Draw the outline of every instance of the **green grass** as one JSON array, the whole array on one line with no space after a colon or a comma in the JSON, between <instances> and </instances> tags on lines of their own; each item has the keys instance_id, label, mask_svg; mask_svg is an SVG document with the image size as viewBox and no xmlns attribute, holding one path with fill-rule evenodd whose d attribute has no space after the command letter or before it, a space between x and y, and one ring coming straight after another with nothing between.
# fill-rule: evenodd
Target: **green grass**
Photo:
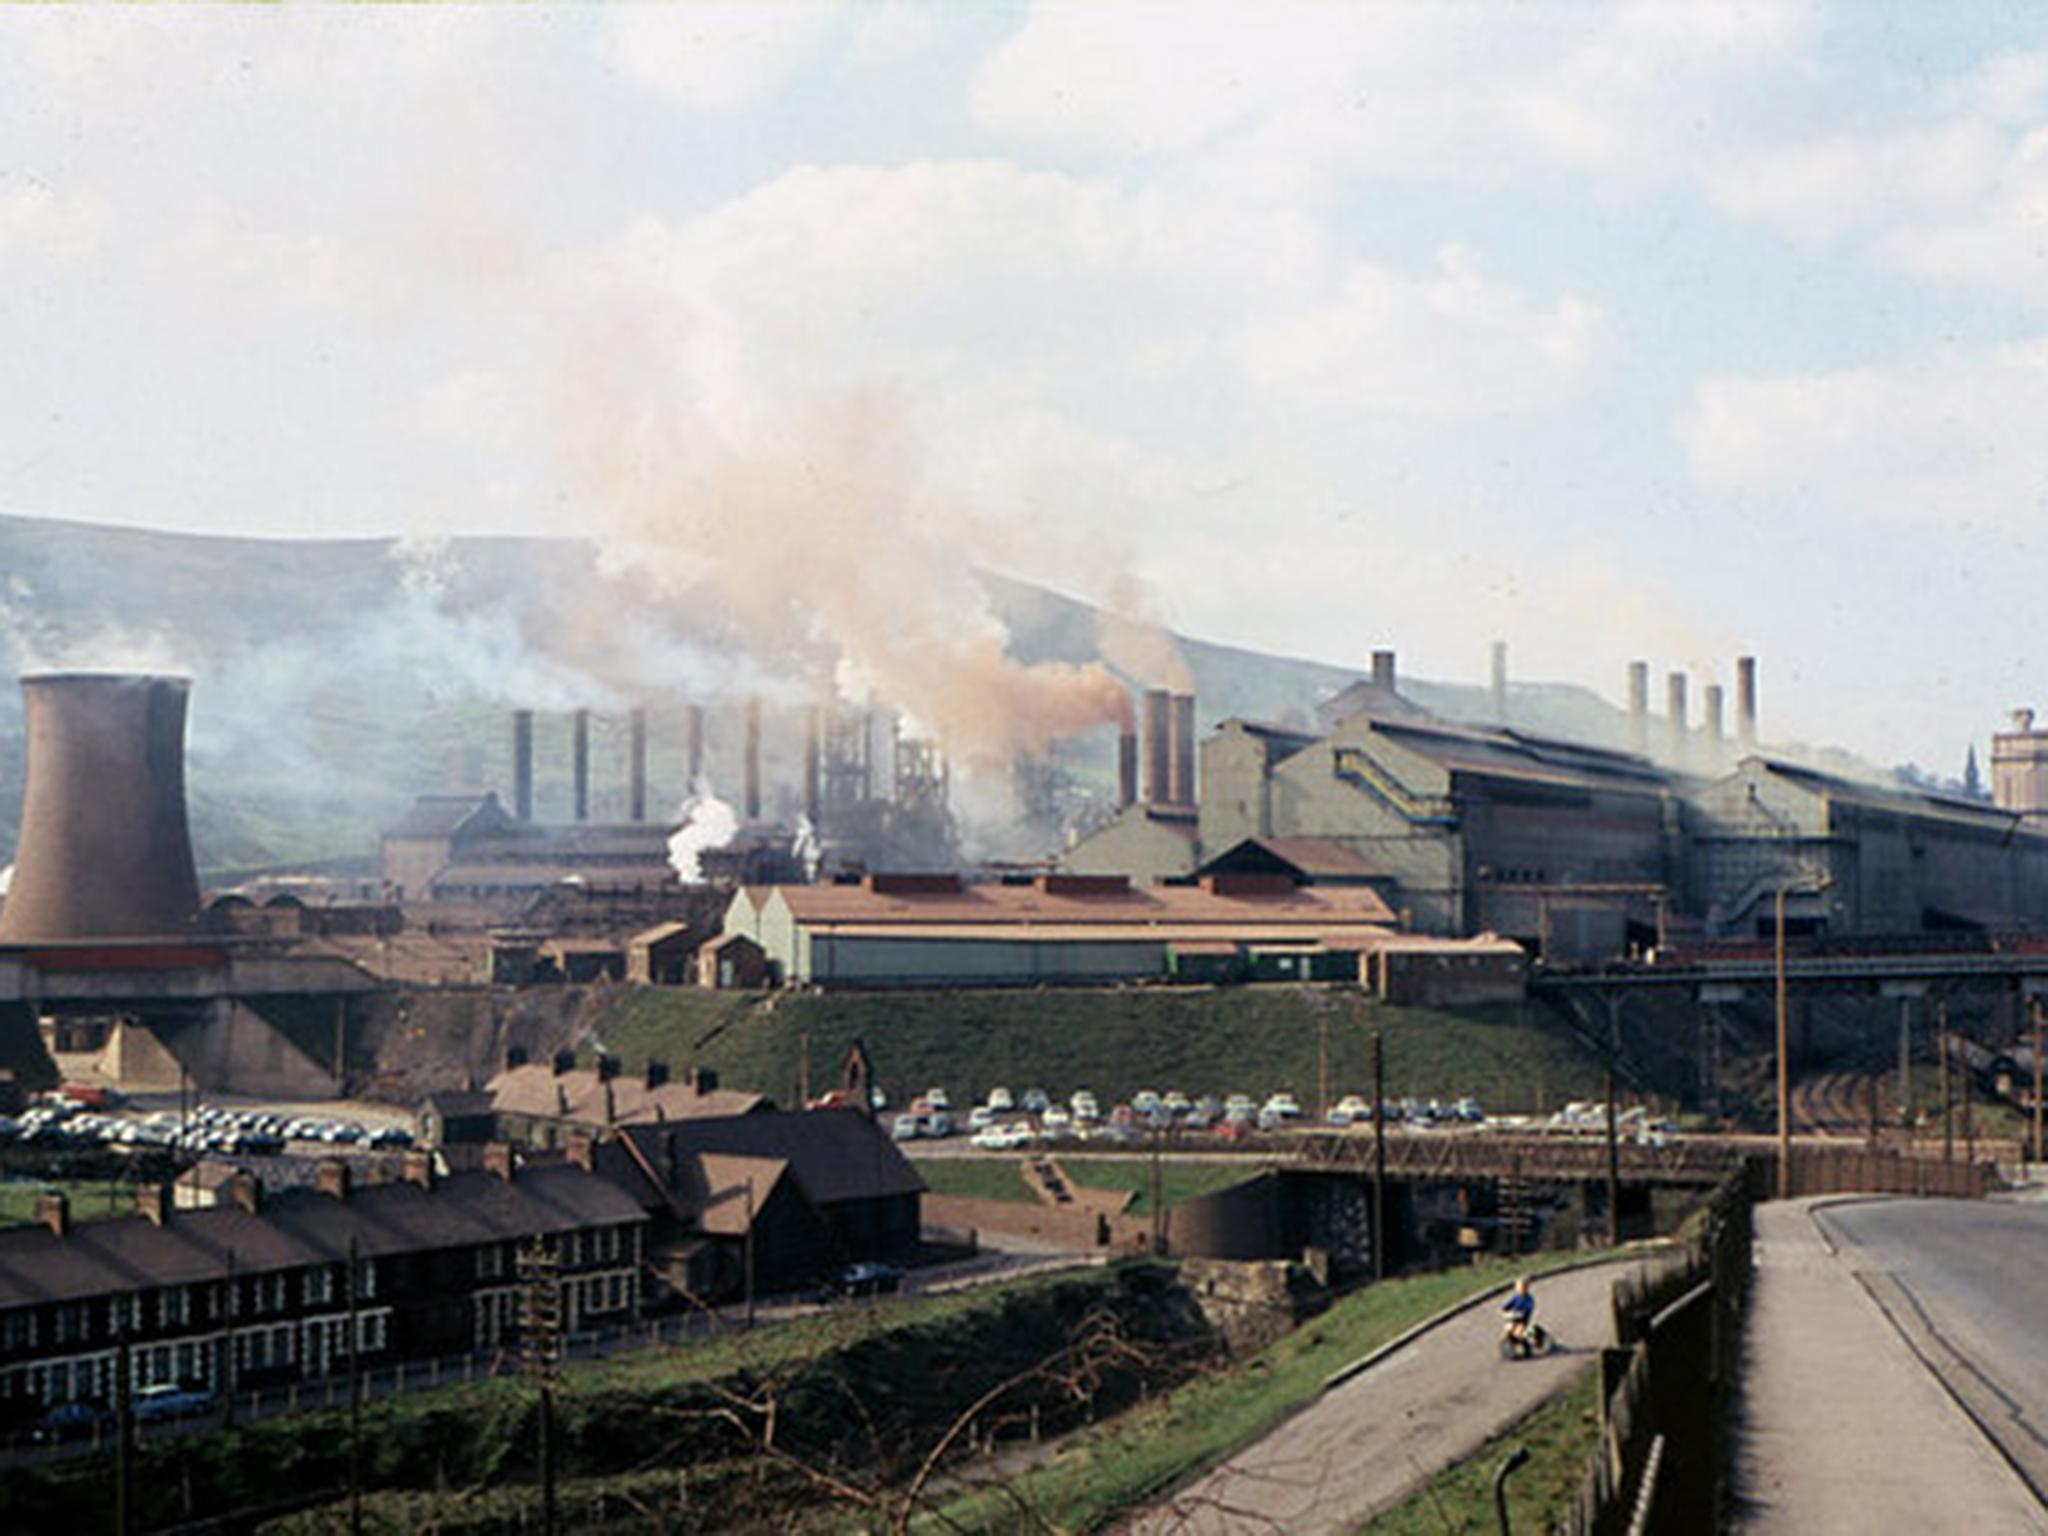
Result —
<instances>
[{"instance_id":1,"label":"green grass","mask_svg":"<svg viewBox=\"0 0 2048 1536\"><path fill-rule=\"evenodd\" d=\"M1035 1197L1020 1175L1020 1158L998 1157L912 1158L912 1162L934 1193L964 1198L1032 1202ZM1074 1182L1095 1189L1136 1191L1138 1197L1129 1209L1132 1215L1150 1211L1151 1163L1143 1158L1099 1158L1060 1153L1059 1164ZM1169 1158L1161 1163L1161 1188L1167 1210L1185 1201L1245 1181L1260 1170L1254 1163L1211 1163Z\"/></svg>"},{"instance_id":2,"label":"green grass","mask_svg":"<svg viewBox=\"0 0 2048 1536\"><path fill-rule=\"evenodd\" d=\"M72 1220L86 1220L124 1214L134 1210L134 1192L132 1186L118 1181L61 1181L22 1180L0 1182L0 1228L34 1222L37 1199L44 1191L62 1191L69 1198Z\"/></svg>"},{"instance_id":3,"label":"green grass","mask_svg":"<svg viewBox=\"0 0 2048 1536\"><path fill-rule=\"evenodd\" d=\"M1262 1170L1255 1162L1209 1163L1178 1159L1163 1159L1160 1167L1163 1204L1169 1210L1183 1202L1245 1181ZM1135 1191L1138 1197L1130 1208L1130 1214L1143 1214L1150 1210L1152 1166L1148 1158L1116 1159L1065 1156L1060 1164L1074 1181L1091 1188Z\"/></svg>"},{"instance_id":4,"label":"green grass","mask_svg":"<svg viewBox=\"0 0 2048 1536\"><path fill-rule=\"evenodd\" d=\"M717 1068L728 1082L792 1103L806 1053L813 1091L831 1084L852 1041L862 1041L893 1104L903 1104L930 1085L944 1085L957 1106L981 1101L991 1086L1042 1087L1061 1097L1087 1086L1108 1106L1146 1088L1201 1093L1293 1091L1314 1112L1319 1070L1319 1041L1326 1033L1330 1094L1369 1091L1371 1033L1384 1031L1388 1093L1443 1098L1469 1093L1494 1110L1534 1110L1596 1095L1603 1079L1600 1058L1538 1006L1505 1005L1467 1011L1386 1007L1350 992L1275 986L1225 988L1138 987L1094 990L788 994L764 999L679 988L622 990L597 1022L598 1035L633 1068L650 1055Z\"/></svg>"},{"instance_id":5,"label":"green grass","mask_svg":"<svg viewBox=\"0 0 2048 1536\"><path fill-rule=\"evenodd\" d=\"M968 1494L919 1524L922 1530L952 1529L996 1534L1019 1528L1018 1501L1054 1529L1087 1530L1142 1504L1263 1435L1316 1396L1329 1375L1451 1304L1491 1287L1526 1269L1529 1261L1487 1258L1459 1270L1387 1281L1357 1292L1226 1374L1210 1375L1071 1440L1052 1461L1011 1479L1004 1489Z\"/></svg>"},{"instance_id":6,"label":"green grass","mask_svg":"<svg viewBox=\"0 0 2048 1536\"><path fill-rule=\"evenodd\" d=\"M933 1193L961 1198L1032 1203L1037 1199L1021 1178L1019 1158L948 1157L944 1158L911 1158L912 1164Z\"/></svg>"},{"instance_id":7,"label":"green grass","mask_svg":"<svg viewBox=\"0 0 2048 1536\"><path fill-rule=\"evenodd\" d=\"M1490 1441L1472 1459L1442 1473L1410 1499L1360 1528L1360 1536L1458 1536L1467 1532L1494 1532L1497 1528L1491 1481L1501 1462L1517 1447L1527 1447L1530 1459L1510 1476L1507 1486L1510 1529L1525 1532L1549 1531L1574 1497L1599 1440L1598 1371L1589 1369L1571 1388Z\"/></svg>"}]
</instances>

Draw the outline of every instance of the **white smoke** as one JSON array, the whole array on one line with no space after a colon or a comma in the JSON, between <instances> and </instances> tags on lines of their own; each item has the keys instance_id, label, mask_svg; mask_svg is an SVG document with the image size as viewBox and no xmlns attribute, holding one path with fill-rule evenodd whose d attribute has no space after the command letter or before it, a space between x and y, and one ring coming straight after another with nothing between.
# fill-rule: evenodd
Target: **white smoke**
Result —
<instances>
[{"instance_id":1,"label":"white smoke","mask_svg":"<svg viewBox=\"0 0 2048 1536\"><path fill-rule=\"evenodd\" d=\"M685 884L699 883L702 879L700 856L704 851L723 847L730 843L738 831L739 819L733 807L712 792L707 781L700 777L693 791L683 802L677 813L678 827L668 842L669 861Z\"/></svg>"},{"instance_id":2,"label":"white smoke","mask_svg":"<svg viewBox=\"0 0 2048 1536\"><path fill-rule=\"evenodd\" d=\"M815 826L807 815L799 815L791 845L791 854L803 866L806 881L815 882L823 859L823 849Z\"/></svg>"}]
</instances>

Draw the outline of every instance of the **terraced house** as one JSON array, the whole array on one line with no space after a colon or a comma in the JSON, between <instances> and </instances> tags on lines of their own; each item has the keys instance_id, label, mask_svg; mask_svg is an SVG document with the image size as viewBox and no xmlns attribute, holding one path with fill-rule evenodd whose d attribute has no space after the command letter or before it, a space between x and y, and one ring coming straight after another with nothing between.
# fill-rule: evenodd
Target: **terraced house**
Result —
<instances>
[{"instance_id":1,"label":"terraced house","mask_svg":"<svg viewBox=\"0 0 2048 1536\"><path fill-rule=\"evenodd\" d=\"M247 1174L230 1181L223 1204L203 1209L176 1209L168 1187L146 1186L132 1216L74 1223L63 1195L44 1196L37 1224L0 1233L0 1410L12 1418L73 1399L113 1400L120 1350L127 1348L133 1387L172 1382L216 1392L310 1380L348 1369L352 1314L356 1349L367 1366L495 1347L516 1334L519 1315L518 1251L538 1238L555 1254L563 1327L571 1333L629 1321L638 1314L645 1210L619 1187L573 1161L519 1167L509 1146L491 1147L484 1170L437 1179L428 1157L411 1157L402 1181L355 1187L343 1162L323 1163L316 1187L271 1196Z\"/></svg>"}]
</instances>

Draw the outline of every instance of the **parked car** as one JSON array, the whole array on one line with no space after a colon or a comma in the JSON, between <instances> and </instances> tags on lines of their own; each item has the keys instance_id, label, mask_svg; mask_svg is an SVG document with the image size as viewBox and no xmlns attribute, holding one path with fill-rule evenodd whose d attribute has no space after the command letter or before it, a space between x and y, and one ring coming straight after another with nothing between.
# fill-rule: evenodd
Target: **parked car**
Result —
<instances>
[{"instance_id":1,"label":"parked car","mask_svg":"<svg viewBox=\"0 0 2048 1536\"><path fill-rule=\"evenodd\" d=\"M995 1125L998 1111L991 1105L984 1104L975 1106L970 1112L968 1119L970 1127L976 1131L980 1131Z\"/></svg>"},{"instance_id":2,"label":"parked car","mask_svg":"<svg viewBox=\"0 0 2048 1536\"><path fill-rule=\"evenodd\" d=\"M831 1286L836 1293L851 1298L893 1293L901 1288L903 1271L892 1265L877 1261L863 1261L846 1266L832 1277Z\"/></svg>"},{"instance_id":3,"label":"parked car","mask_svg":"<svg viewBox=\"0 0 2048 1536\"><path fill-rule=\"evenodd\" d=\"M1020 1101L1022 1107L1027 1113L1044 1114L1051 1106L1050 1098L1045 1089L1035 1087L1026 1089Z\"/></svg>"},{"instance_id":4,"label":"parked car","mask_svg":"<svg viewBox=\"0 0 2048 1536\"><path fill-rule=\"evenodd\" d=\"M998 1085L989 1089L986 1099L987 1107L998 1112L1013 1110L1015 1103L1011 1091L1005 1086Z\"/></svg>"},{"instance_id":5,"label":"parked car","mask_svg":"<svg viewBox=\"0 0 2048 1536\"><path fill-rule=\"evenodd\" d=\"M892 1140L900 1141L916 1140L924 1134L921 1116L915 1113L907 1113L896 1115L891 1127Z\"/></svg>"},{"instance_id":6,"label":"parked car","mask_svg":"<svg viewBox=\"0 0 2048 1536\"><path fill-rule=\"evenodd\" d=\"M950 1101L946 1088L939 1086L935 1086L927 1089L923 1096L925 1100L932 1108L942 1110L950 1108Z\"/></svg>"},{"instance_id":7,"label":"parked car","mask_svg":"<svg viewBox=\"0 0 2048 1536\"><path fill-rule=\"evenodd\" d=\"M85 1438L93 1434L111 1418L110 1412L104 1405L95 1401L78 1399L56 1405L44 1413L33 1428L32 1437L41 1444Z\"/></svg>"},{"instance_id":8,"label":"parked car","mask_svg":"<svg viewBox=\"0 0 2048 1536\"><path fill-rule=\"evenodd\" d=\"M133 1395L130 1408L136 1422L160 1421L204 1413L214 1406L214 1396L209 1392L172 1383L156 1383L142 1388Z\"/></svg>"}]
</instances>

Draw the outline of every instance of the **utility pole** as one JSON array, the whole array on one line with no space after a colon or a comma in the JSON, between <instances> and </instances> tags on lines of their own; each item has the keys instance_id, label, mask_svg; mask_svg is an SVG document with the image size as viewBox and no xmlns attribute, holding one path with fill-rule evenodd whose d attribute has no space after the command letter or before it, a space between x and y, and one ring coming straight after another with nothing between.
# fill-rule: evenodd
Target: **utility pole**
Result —
<instances>
[{"instance_id":1,"label":"utility pole","mask_svg":"<svg viewBox=\"0 0 2048 1536\"><path fill-rule=\"evenodd\" d=\"M1953 1162L1953 1103L1952 1074L1947 1009L1944 1002L1937 1005L1937 1035L1939 1059L1939 1077L1942 1108L1942 1159L1945 1166Z\"/></svg>"},{"instance_id":2,"label":"utility pole","mask_svg":"<svg viewBox=\"0 0 2048 1536\"><path fill-rule=\"evenodd\" d=\"M1385 1085L1383 1031L1375 1029L1372 1039L1374 1154L1372 1194L1372 1235L1375 1279L1385 1279L1387 1272L1387 1247L1385 1186L1386 1168Z\"/></svg>"},{"instance_id":3,"label":"utility pole","mask_svg":"<svg viewBox=\"0 0 2048 1536\"><path fill-rule=\"evenodd\" d=\"M1327 1013L1318 1007L1317 1016L1318 1040L1318 1123L1326 1123L1329 1109L1329 1081L1328 1020Z\"/></svg>"},{"instance_id":4,"label":"utility pole","mask_svg":"<svg viewBox=\"0 0 2048 1536\"><path fill-rule=\"evenodd\" d=\"M797 1101L800 1108L809 1108L811 1099L810 1084L810 1033L806 1031L800 1034L800 1050Z\"/></svg>"},{"instance_id":5,"label":"utility pole","mask_svg":"<svg viewBox=\"0 0 2048 1536\"><path fill-rule=\"evenodd\" d=\"M1616 1062L1619 1046L1620 995L1616 993L1608 996L1609 1034L1605 1075L1608 1220L1608 1239L1611 1247L1620 1244L1620 1187L1618 1141L1618 1116Z\"/></svg>"},{"instance_id":6,"label":"utility pole","mask_svg":"<svg viewBox=\"0 0 2048 1536\"><path fill-rule=\"evenodd\" d=\"M756 1321L755 1268L755 1233L756 1217L754 1185L751 1175L745 1183L746 1230L744 1245L745 1327L752 1331Z\"/></svg>"},{"instance_id":7,"label":"utility pole","mask_svg":"<svg viewBox=\"0 0 2048 1536\"><path fill-rule=\"evenodd\" d=\"M2044 1153L2043 1082L2043 1006L2038 996L2029 1000L2031 1005L2033 1076L2032 1119L2033 1160L2037 1163L2048 1161L2048 1153Z\"/></svg>"},{"instance_id":8,"label":"utility pole","mask_svg":"<svg viewBox=\"0 0 2048 1536\"><path fill-rule=\"evenodd\" d=\"M1779 1198L1789 1198L1791 1191L1791 1147L1789 1121L1788 998L1786 960L1786 886L1781 881L1775 895L1775 934L1774 953L1778 1167L1777 1191Z\"/></svg>"},{"instance_id":9,"label":"utility pole","mask_svg":"<svg viewBox=\"0 0 2048 1536\"><path fill-rule=\"evenodd\" d=\"M552 1399L560 1362L561 1332L561 1295L556 1254L544 1238L536 1235L517 1254L517 1270L522 1286L521 1343L525 1369L538 1388L538 1455L542 1489L542 1536L556 1536L557 1531L556 1478Z\"/></svg>"},{"instance_id":10,"label":"utility pole","mask_svg":"<svg viewBox=\"0 0 2048 1536\"><path fill-rule=\"evenodd\" d=\"M1163 1199L1163 1145L1166 1133L1165 1128L1156 1124L1152 1127L1150 1181L1151 1230L1151 1251L1154 1256L1161 1256L1166 1252L1165 1213Z\"/></svg>"},{"instance_id":11,"label":"utility pole","mask_svg":"<svg viewBox=\"0 0 2048 1536\"><path fill-rule=\"evenodd\" d=\"M360 1277L358 1241L352 1237L349 1242L346 1280L347 1302L347 1336L349 1387L349 1443L348 1466L349 1494L349 1525L351 1536L362 1536L361 1422L362 1390L359 1307Z\"/></svg>"},{"instance_id":12,"label":"utility pole","mask_svg":"<svg viewBox=\"0 0 2048 1536\"><path fill-rule=\"evenodd\" d=\"M1911 997L1902 997L1900 1001L1900 1015L1898 1048L1899 1094L1901 1125L1910 1143L1914 1127L1914 1099L1911 1075L1911 1041L1913 1001Z\"/></svg>"},{"instance_id":13,"label":"utility pole","mask_svg":"<svg viewBox=\"0 0 2048 1536\"><path fill-rule=\"evenodd\" d=\"M115 1536L129 1536L134 1527L133 1492L133 1460L132 1363L125 1298L116 1297L115 1305L124 1309L119 1313L116 1327L115 1394L116 1433L115 1446Z\"/></svg>"},{"instance_id":14,"label":"utility pole","mask_svg":"<svg viewBox=\"0 0 2048 1536\"><path fill-rule=\"evenodd\" d=\"M1972 1072L1968 1054L1959 1051L1956 1072L1961 1103L1961 1119L1966 1163L1974 1166L1975 1160L1974 1130L1972 1108L1973 1093Z\"/></svg>"}]
</instances>

